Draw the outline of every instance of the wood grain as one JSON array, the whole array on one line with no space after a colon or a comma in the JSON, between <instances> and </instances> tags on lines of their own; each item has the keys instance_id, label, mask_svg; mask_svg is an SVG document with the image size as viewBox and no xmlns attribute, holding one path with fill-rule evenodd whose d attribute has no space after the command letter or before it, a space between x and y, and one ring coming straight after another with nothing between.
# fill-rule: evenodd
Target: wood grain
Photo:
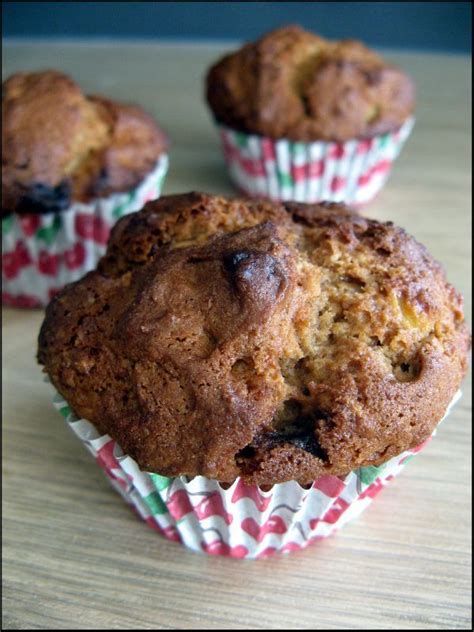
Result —
<instances>
[{"instance_id":1,"label":"wood grain","mask_svg":"<svg viewBox=\"0 0 474 632\"><path fill-rule=\"evenodd\" d=\"M195 555L163 539L138 520L115 492L51 406L50 394L35 363L36 336L43 316L39 311L3 310L3 629L295 629L469 629L471 625L471 508L470 493L471 391L468 379L463 386L464 396L429 446L356 522L345 527L339 534L300 553L252 563ZM385 190L366 212L378 219L393 219L426 244L446 268L450 280L465 294L468 318L471 314L470 239L470 61L468 57L393 53L388 55L412 74L418 85L419 101L416 126ZM202 97L202 81L206 68L225 48L221 46L178 46L150 44L9 44L4 45L4 77L15 71L54 67L72 73L86 90L141 103L156 115L172 138L171 167L164 193L198 190L231 194L216 136Z\"/></svg>"}]
</instances>

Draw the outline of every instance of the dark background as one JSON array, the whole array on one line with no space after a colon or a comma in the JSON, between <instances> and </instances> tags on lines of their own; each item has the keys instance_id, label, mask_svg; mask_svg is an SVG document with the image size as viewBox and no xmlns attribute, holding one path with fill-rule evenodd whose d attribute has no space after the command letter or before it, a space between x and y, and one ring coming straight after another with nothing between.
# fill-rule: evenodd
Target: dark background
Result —
<instances>
[{"instance_id":1,"label":"dark background","mask_svg":"<svg viewBox=\"0 0 474 632\"><path fill-rule=\"evenodd\" d=\"M79 38L102 38L204 40L250 40L271 29L287 23L297 23L324 36L337 39L351 37L364 40L367 44L380 47L459 52L470 52L472 9L470 2L3 2L3 33L4 37Z\"/></svg>"}]
</instances>

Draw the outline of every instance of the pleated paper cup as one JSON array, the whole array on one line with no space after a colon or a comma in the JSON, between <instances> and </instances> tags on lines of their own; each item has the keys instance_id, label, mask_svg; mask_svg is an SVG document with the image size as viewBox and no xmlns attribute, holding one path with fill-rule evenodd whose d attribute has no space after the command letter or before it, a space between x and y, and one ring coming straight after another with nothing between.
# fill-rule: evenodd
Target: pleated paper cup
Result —
<instances>
[{"instance_id":1,"label":"pleated paper cup","mask_svg":"<svg viewBox=\"0 0 474 632\"><path fill-rule=\"evenodd\" d=\"M285 139L274 140L257 135L242 133L225 126L218 124L221 141L230 177L236 188L247 196L266 198L277 201L294 201L306 203L314 203L322 201L342 202L352 206L361 206L372 200L383 187L389 175L394 161L398 156L414 125L414 118L410 117L397 131L362 140L352 140L342 143L317 141L309 143L295 142Z\"/></svg>"},{"instance_id":2,"label":"pleated paper cup","mask_svg":"<svg viewBox=\"0 0 474 632\"><path fill-rule=\"evenodd\" d=\"M56 394L53 404L61 413L72 430L90 452L113 486L136 511L155 531L195 552L249 559L263 558L278 552L285 553L305 548L311 543L331 535L347 522L361 513L390 481L399 474L407 462L426 445L427 441L415 448L406 451L378 467L371 466L360 468L344 477L324 476L306 488L293 481L275 485L267 492L254 485L249 485L238 479L230 486L223 486L217 481L200 476L190 479L186 477L169 477L142 471L134 460L123 453L118 444L109 435L101 435L90 422L76 417L61 396ZM445 417L461 395L459 391L448 408Z\"/></svg>"},{"instance_id":3,"label":"pleated paper cup","mask_svg":"<svg viewBox=\"0 0 474 632\"><path fill-rule=\"evenodd\" d=\"M95 268L100 257L104 254L111 229L119 218L142 208L147 201L159 197L168 166L168 155L162 155L153 169L133 191L96 199L88 203L75 203L65 210L58 213L32 214L11 214L2 219L2 304L20 307L39 307L47 305L53 296L66 284L78 280L87 272Z\"/></svg>"}]
</instances>

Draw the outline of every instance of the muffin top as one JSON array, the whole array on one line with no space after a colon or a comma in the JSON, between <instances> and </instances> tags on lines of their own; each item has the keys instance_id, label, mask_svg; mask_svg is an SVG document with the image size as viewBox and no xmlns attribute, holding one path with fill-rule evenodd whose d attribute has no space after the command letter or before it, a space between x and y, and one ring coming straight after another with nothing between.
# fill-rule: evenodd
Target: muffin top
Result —
<instances>
[{"instance_id":1,"label":"muffin top","mask_svg":"<svg viewBox=\"0 0 474 632\"><path fill-rule=\"evenodd\" d=\"M360 43L352 40L331 42L295 26L288 26L274 31L226 56L211 68L207 77L207 100L218 121L239 131L258 134L275 139L282 138L306 142L319 140L343 142L354 138L366 138L396 130L409 118L414 108L414 86L409 77Z\"/></svg>"},{"instance_id":2,"label":"muffin top","mask_svg":"<svg viewBox=\"0 0 474 632\"><path fill-rule=\"evenodd\" d=\"M363 218L338 205L280 204L191 193L162 198L121 219L114 228L106 252L97 269L66 288L49 304L39 338L38 361L77 415L91 421L99 431L111 435L142 469L170 476L201 475L227 483L240 476L247 482L268 485L293 479L305 484L325 474L342 475L361 466L377 465L426 439L441 419L466 370L469 337L463 319L461 296L446 281L441 266L407 233L393 225Z\"/></svg>"},{"instance_id":3,"label":"muffin top","mask_svg":"<svg viewBox=\"0 0 474 632\"><path fill-rule=\"evenodd\" d=\"M71 78L57 71L14 74L2 84L2 214L14 211L20 213L39 213L66 209L73 202L86 202L91 199L134 188L153 168L158 158L167 148L167 138L151 117L139 107L115 102L99 96L86 96Z\"/></svg>"}]
</instances>

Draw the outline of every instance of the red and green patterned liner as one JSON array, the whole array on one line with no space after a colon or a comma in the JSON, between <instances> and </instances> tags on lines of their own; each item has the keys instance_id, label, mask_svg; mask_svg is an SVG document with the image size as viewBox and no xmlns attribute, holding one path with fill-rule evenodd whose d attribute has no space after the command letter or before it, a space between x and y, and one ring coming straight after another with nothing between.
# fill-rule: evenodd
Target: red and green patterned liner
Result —
<instances>
[{"instance_id":1,"label":"red and green patterned liner","mask_svg":"<svg viewBox=\"0 0 474 632\"><path fill-rule=\"evenodd\" d=\"M262 491L257 485L247 485L239 478L226 490L218 482L199 476L189 480L185 477L172 478L141 471L135 461L124 454L116 442L107 435L100 435L89 421L75 417L68 405L58 394L53 404L61 413L73 431L91 453L113 486L147 523L162 536L179 543L196 552L247 559L263 558L278 552L285 553L302 549L311 543L329 536L363 511L380 491L402 470L404 466L428 441L413 449L404 452L378 467L362 467L341 479L334 476L325 476L315 481L308 490L293 481L275 485L268 491ZM445 416L461 395L459 391L448 408Z\"/></svg>"},{"instance_id":2,"label":"red and green patterned liner","mask_svg":"<svg viewBox=\"0 0 474 632\"><path fill-rule=\"evenodd\" d=\"M128 193L115 194L106 198L99 198L87 204L77 203L59 213L10 215L2 219L2 304L18 307L39 307L47 305L53 296L66 284L77 280L90 270L95 268L100 257L104 254L111 227L124 215L140 209L149 200L159 197L168 166L168 156L162 155L154 168L137 188Z\"/></svg>"},{"instance_id":3,"label":"red and green patterned liner","mask_svg":"<svg viewBox=\"0 0 474 632\"><path fill-rule=\"evenodd\" d=\"M222 125L218 125L225 158L231 179L237 188L247 196L267 198L278 201L294 201L308 203L323 201L343 202L353 206L364 205L373 199L383 187L389 175L393 163L399 154L414 125L414 118L410 117L397 131L363 140L352 140L342 143L317 141L309 143L295 142L286 139L274 140L256 135L242 133Z\"/></svg>"}]
</instances>

